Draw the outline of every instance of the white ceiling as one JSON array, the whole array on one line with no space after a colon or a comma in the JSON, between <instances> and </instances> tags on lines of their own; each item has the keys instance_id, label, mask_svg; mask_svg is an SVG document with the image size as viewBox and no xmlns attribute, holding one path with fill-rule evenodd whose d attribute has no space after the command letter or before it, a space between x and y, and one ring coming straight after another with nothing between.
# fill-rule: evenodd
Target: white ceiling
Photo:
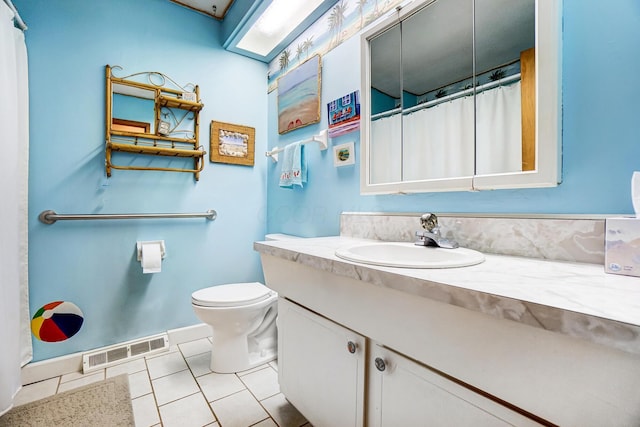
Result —
<instances>
[{"instance_id":1,"label":"white ceiling","mask_svg":"<svg viewBox=\"0 0 640 427\"><path fill-rule=\"evenodd\" d=\"M234 0L169 0L175 3L193 10L198 11L217 19L222 20Z\"/></svg>"},{"instance_id":2,"label":"white ceiling","mask_svg":"<svg viewBox=\"0 0 640 427\"><path fill-rule=\"evenodd\" d=\"M262 33L249 44L242 40L255 30L254 26L260 27L260 20L262 15L267 13L273 4L273 0L169 0L172 2L183 7L194 10L221 21L221 45L227 50L264 62L269 63L305 30L332 7L339 0L316 0L312 2L308 0L287 0L283 1L287 8L287 13L278 13L278 17L282 18L289 12L295 11L303 19L288 19L285 24L277 24L277 28L283 31L269 31ZM299 7L289 7L295 4Z\"/></svg>"}]
</instances>

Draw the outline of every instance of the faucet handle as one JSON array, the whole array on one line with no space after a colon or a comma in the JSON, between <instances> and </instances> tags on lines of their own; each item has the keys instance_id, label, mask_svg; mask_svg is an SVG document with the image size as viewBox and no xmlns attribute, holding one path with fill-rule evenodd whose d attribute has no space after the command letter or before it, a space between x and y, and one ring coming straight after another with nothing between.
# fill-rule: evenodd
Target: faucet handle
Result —
<instances>
[{"instance_id":1,"label":"faucet handle","mask_svg":"<svg viewBox=\"0 0 640 427\"><path fill-rule=\"evenodd\" d=\"M422 228L430 232L435 232L439 229L438 224L438 219L436 215L432 213L425 213L420 217L420 221Z\"/></svg>"},{"instance_id":2,"label":"faucet handle","mask_svg":"<svg viewBox=\"0 0 640 427\"><path fill-rule=\"evenodd\" d=\"M460 247L456 241L442 237L440 233L440 228L438 224L438 220L436 215L432 213L425 213L420 218L421 225L425 231L416 231L415 236L419 238L414 244L421 246L436 246L442 248L454 249Z\"/></svg>"}]
</instances>

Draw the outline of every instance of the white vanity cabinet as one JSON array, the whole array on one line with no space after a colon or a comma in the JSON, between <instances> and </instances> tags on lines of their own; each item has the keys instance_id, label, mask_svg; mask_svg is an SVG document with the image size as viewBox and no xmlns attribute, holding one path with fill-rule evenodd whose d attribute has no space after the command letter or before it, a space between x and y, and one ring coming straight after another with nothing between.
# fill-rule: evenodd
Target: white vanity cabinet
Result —
<instances>
[{"instance_id":1,"label":"white vanity cabinet","mask_svg":"<svg viewBox=\"0 0 640 427\"><path fill-rule=\"evenodd\" d=\"M426 367L376 343L367 357L366 338L284 298L278 298L278 349L279 379L281 391L292 404L316 426L361 426L366 425L378 427L415 426L463 426L486 427L513 426L535 426L540 425ZM368 383L369 390L365 406L365 387ZM368 422L364 422L365 408L368 412Z\"/></svg>"},{"instance_id":2,"label":"white vanity cabinet","mask_svg":"<svg viewBox=\"0 0 640 427\"><path fill-rule=\"evenodd\" d=\"M370 427L418 426L422 425L433 427L465 426L484 427L515 426L538 426L541 425L439 374L428 368L379 345L372 345L369 381L369 401Z\"/></svg>"},{"instance_id":3,"label":"white vanity cabinet","mask_svg":"<svg viewBox=\"0 0 640 427\"><path fill-rule=\"evenodd\" d=\"M281 391L292 404L315 426L363 426L364 409L365 363L365 339L352 331L313 313L283 298L278 299L278 360L279 382Z\"/></svg>"},{"instance_id":4,"label":"white vanity cabinet","mask_svg":"<svg viewBox=\"0 0 640 427\"><path fill-rule=\"evenodd\" d=\"M346 239L305 239L304 243L259 244L266 285L279 293L278 339L279 343L279 377L282 394L316 427L351 426L529 426L534 425L596 427L640 426L640 355L572 336L567 332L548 330L473 310L471 291L456 286L455 276L449 293L435 281L424 280L424 275L436 276L436 272L414 272L410 269L375 268L341 261L332 254ZM596 330L600 340L635 341L639 337L610 322L584 326ZM497 305L497 296L487 294L482 300L509 315L522 308L514 298ZM479 278L494 277L502 264L490 257L475 270ZM565 311L558 319L541 316L539 322L575 324L576 313ZM511 271L540 268L541 263L510 259ZM281 250L277 245L295 245L296 252ZM385 362L385 370L381 372L375 367L378 358ZM348 352L348 341L356 343L356 353ZM433 297L420 296L426 291L439 290ZM554 264L553 273L568 267ZM471 308L455 305L469 303Z\"/></svg>"}]
</instances>

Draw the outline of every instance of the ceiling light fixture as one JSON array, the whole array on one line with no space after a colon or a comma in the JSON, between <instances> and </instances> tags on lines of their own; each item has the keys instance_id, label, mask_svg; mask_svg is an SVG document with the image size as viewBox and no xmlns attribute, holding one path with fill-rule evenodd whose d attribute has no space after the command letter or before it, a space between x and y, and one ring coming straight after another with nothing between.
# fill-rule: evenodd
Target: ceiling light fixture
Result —
<instances>
[{"instance_id":1,"label":"ceiling light fixture","mask_svg":"<svg viewBox=\"0 0 640 427\"><path fill-rule=\"evenodd\" d=\"M301 1L279 0L273 0L237 44L236 47L256 54L262 56L267 56L308 17L322 4L327 0L309 0Z\"/></svg>"}]
</instances>

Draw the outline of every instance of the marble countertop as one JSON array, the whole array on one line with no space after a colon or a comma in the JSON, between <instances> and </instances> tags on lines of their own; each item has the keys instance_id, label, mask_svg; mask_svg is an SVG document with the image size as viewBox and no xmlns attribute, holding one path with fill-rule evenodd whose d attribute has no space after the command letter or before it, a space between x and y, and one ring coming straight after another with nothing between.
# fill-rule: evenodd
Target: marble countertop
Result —
<instances>
[{"instance_id":1,"label":"marble countertop","mask_svg":"<svg viewBox=\"0 0 640 427\"><path fill-rule=\"evenodd\" d=\"M605 273L603 265L552 261L500 255L485 254L485 262L474 266L444 269L415 269L384 267L350 262L334 256L336 249L371 240L338 236L262 242L255 242L254 247L260 253L285 259L329 272L449 304L484 313L498 318L510 320L551 331L561 333L640 355L640 278Z\"/></svg>"}]
</instances>

